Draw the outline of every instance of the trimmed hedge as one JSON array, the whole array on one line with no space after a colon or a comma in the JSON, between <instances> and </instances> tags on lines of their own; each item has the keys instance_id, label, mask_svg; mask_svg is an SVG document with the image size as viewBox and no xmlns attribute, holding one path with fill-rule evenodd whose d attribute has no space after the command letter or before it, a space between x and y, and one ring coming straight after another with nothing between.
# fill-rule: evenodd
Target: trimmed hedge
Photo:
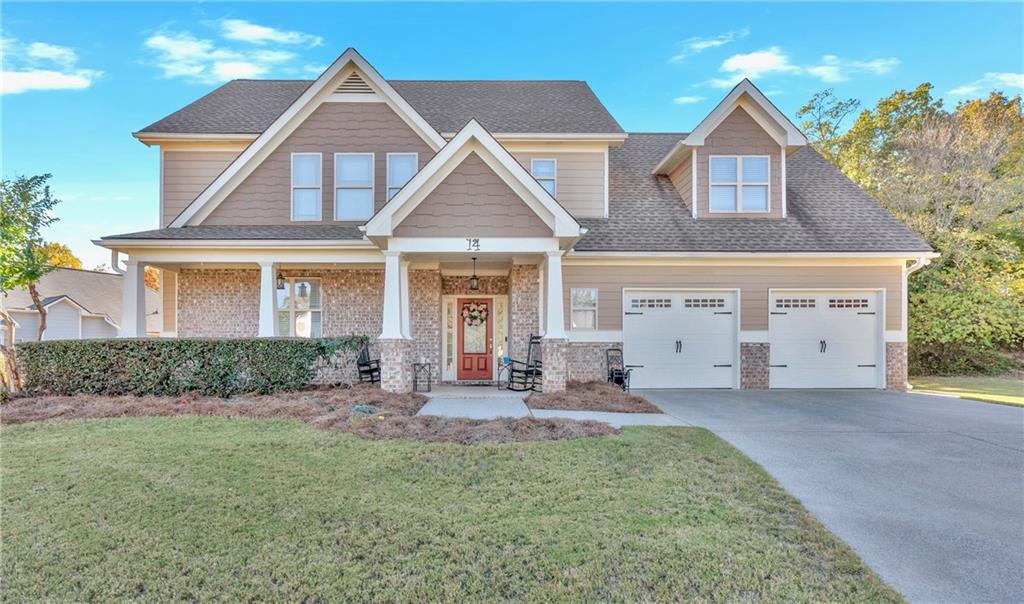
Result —
<instances>
[{"instance_id":1,"label":"trimmed hedge","mask_svg":"<svg viewBox=\"0 0 1024 604\"><path fill-rule=\"evenodd\" d=\"M68 340L21 343L17 345L17 356L26 392L67 395L86 394L123 395L177 395L185 393L225 396L242 393L267 393L298 390L310 384L317 372L318 364L328 361L335 353L357 350L369 340L365 335L339 338L311 339L287 338L199 339L128 339Z\"/></svg>"}]
</instances>

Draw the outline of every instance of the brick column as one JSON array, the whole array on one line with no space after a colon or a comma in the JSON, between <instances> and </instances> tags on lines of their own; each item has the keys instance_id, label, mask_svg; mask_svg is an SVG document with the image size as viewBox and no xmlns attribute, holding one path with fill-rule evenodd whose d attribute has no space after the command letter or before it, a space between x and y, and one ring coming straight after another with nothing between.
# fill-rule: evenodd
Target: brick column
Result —
<instances>
[{"instance_id":1,"label":"brick column","mask_svg":"<svg viewBox=\"0 0 1024 604\"><path fill-rule=\"evenodd\" d=\"M519 264L513 264L510 271L508 288L509 300L509 353L512 358L525 361L527 350L528 340L531 334L536 335L539 331L539 271L537 265Z\"/></svg>"},{"instance_id":2,"label":"brick column","mask_svg":"<svg viewBox=\"0 0 1024 604\"><path fill-rule=\"evenodd\" d=\"M740 389L769 389L769 369L770 347L769 343L755 343L745 342L740 344Z\"/></svg>"},{"instance_id":3,"label":"brick column","mask_svg":"<svg viewBox=\"0 0 1024 604\"><path fill-rule=\"evenodd\" d=\"M892 390L905 391L907 388L908 376L908 351L906 342L886 342L886 388Z\"/></svg>"},{"instance_id":4,"label":"brick column","mask_svg":"<svg viewBox=\"0 0 1024 604\"><path fill-rule=\"evenodd\" d=\"M411 341L403 338L380 338L378 342L380 353L381 375L381 388L387 392L402 393L412 392L412 350Z\"/></svg>"},{"instance_id":5,"label":"brick column","mask_svg":"<svg viewBox=\"0 0 1024 604\"><path fill-rule=\"evenodd\" d=\"M547 393L564 391L566 387L568 371L567 357L568 353L568 340L563 338L543 338L541 342L541 357L543 365L543 392Z\"/></svg>"}]
</instances>

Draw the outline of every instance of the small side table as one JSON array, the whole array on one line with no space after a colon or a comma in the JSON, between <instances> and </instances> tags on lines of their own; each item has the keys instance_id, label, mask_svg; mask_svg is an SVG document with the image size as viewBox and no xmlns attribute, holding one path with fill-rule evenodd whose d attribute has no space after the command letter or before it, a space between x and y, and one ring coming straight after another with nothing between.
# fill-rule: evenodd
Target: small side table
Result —
<instances>
[{"instance_id":1,"label":"small side table","mask_svg":"<svg viewBox=\"0 0 1024 604\"><path fill-rule=\"evenodd\" d=\"M431 392L431 363L413 363L413 392Z\"/></svg>"}]
</instances>

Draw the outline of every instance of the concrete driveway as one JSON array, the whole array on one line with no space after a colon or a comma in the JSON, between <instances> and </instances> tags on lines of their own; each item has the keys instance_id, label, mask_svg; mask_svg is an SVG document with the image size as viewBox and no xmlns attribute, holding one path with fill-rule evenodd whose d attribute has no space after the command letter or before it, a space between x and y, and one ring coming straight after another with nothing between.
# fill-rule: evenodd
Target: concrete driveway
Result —
<instances>
[{"instance_id":1,"label":"concrete driveway","mask_svg":"<svg viewBox=\"0 0 1024 604\"><path fill-rule=\"evenodd\" d=\"M870 566L912 602L1024 602L1024 409L934 396L874 391L716 391L650 390L641 393L668 413L685 422L710 429L759 463L831 530L851 545Z\"/></svg>"}]
</instances>

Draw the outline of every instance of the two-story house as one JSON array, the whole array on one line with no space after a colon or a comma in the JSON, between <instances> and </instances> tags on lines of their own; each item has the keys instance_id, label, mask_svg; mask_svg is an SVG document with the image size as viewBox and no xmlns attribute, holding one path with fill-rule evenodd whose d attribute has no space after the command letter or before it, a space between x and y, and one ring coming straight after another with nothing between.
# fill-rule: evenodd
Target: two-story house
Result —
<instances>
[{"instance_id":1,"label":"two-story house","mask_svg":"<svg viewBox=\"0 0 1024 604\"><path fill-rule=\"evenodd\" d=\"M160 226L157 230L108 236L97 243L127 257L122 335L143 335L143 267L152 265L164 271L164 331L181 337L372 336L384 367L383 388L410 390L412 362L431 362L437 381L491 380L502 357L523 358L530 334L543 334L544 388L558 391L568 379L604 379L606 348L623 347L636 387L728 388L903 387L906 379L907 276L935 255L929 246L809 147L806 137L748 80L739 84L691 132L625 133L584 81L388 81L351 48L314 81L235 80L134 134L141 142L160 147Z\"/></svg>"}]
</instances>

